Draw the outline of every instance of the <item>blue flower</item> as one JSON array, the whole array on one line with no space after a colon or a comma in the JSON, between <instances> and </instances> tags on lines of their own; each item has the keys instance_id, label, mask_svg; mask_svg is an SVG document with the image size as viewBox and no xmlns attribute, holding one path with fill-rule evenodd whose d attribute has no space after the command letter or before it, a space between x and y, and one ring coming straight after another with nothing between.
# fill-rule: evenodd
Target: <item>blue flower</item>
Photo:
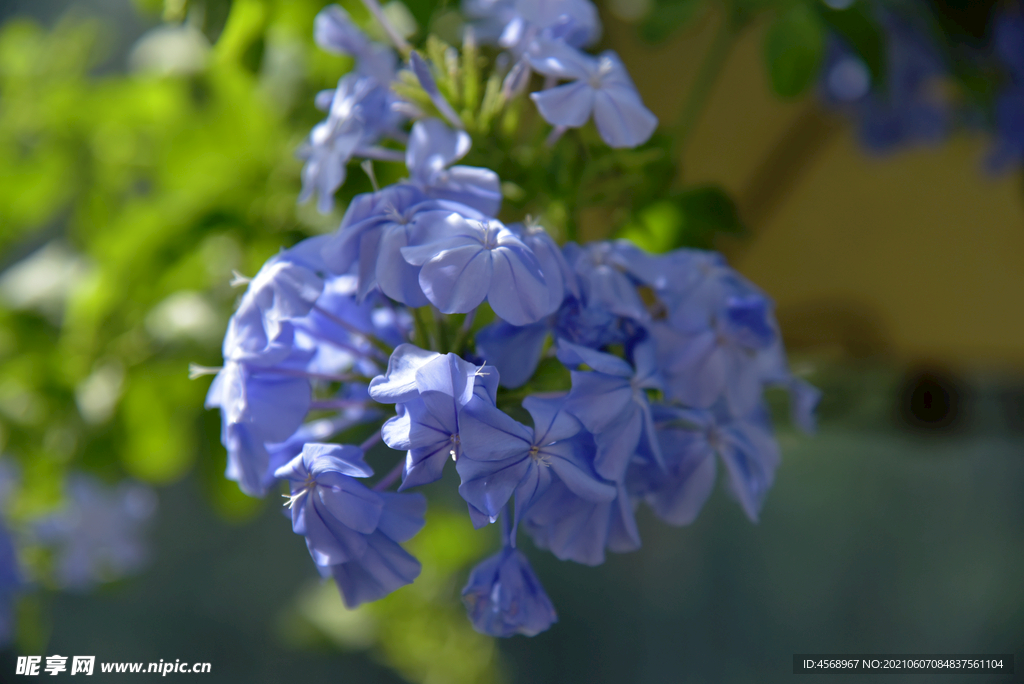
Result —
<instances>
[{"instance_id":1,"label":"blue flower","mask_svg":"<svg viewBox=\"0 0 1024 684\"><path fill-rule=\"evenodd\" d=\"M456 462L462 452L460 429L460 421L464 407L473 402L494 403L498 380L496 368L485 366L476 366L452 354L443 355L426 352L408 344L396 349L390 360L387 374L371 381L370 393L373 398L383 403L395 402L397 415L382 426L382 436L388 447L407 452L401 489L429 483L440 478L444 466L449 458Z\"/></svg>"},{"instance_id":2,"label":"blue flower","mask_svg":"<svg viewBox=\"0 0 1024 684\"><path fill-rule=\"evenodd\" d=\"M365 405L356 405L343 410L331 417L311 421L302 425L287 439L278 443L268 443L263 446L268 454L268 462L263 481L264 492L277 481L274 473L301 453L306 443L321 443L334 437L352 426L381 418L380 411ZM345 386L342 391L345 398L350 399L362 398L365 393L365 385L361 386L353 384Z\"/></svg>"},{"instance_id":3,"label":"blue flower","mask_svg":"<svg viewBox=\"0 0 1024 684\"><path fill-rule=\"evenodd\" d=\"M526 397L522 406L531 414L535 427L531 429L514 420L499 409L484 403L479 403L463 413L460 421L462 456L455 465L463 481L458 491L469 504L492 519L497 517L512 495L516 495L512 538L514 546L514 530L524 513L547 489L555 477L575 493L591 501L612 500L616 494L614 487L600 480L593 470L593 451L584 440L574 438L582 429L580 422L566 411L564 398Z\"/></svg>"},{"instance_id":4,"label":"blue flower","mask_svg":"<svg viewBox=\"0 0 1024 684\"><path fill-rule=\"evenodd\" d=\"M549 287L550 299L549 306L552 311L557 310L567 295L579 297L578 278L557 244L542 226L536 222L531 220L524 223L516 223L508 225L509 229L531 250L537 259Z\"/></svg>"},{"instance_id":5,"label":"blue flower","mask_svg":"<svg viewBox=\"0 0 1024 684\"><path fill-rule=\"evenodd\" d=\"M381 85L387 85L394 79L396 64L396 57L393 51L386 46L372 41L354 24L346 11L338 5L330 5L319 12L314 21L314 36L319 47L330 52L352 55L357 58L359 73L372 77Z\"/></svg>"},{"instance_id":6,"label":"blue flower","mask_svg":"<svg viewBox=\"0 0 1024 684\"><path fill-rule=\"evenodd\" d=\"M375 600L414 580L420 571L420 564L397 544L411 538L422 528L426 502L421 495L382 493L369 490L353 478L369 477L373 471L364 463L362 450L355 446L311 443L305 445L301 454L277 471L276 476L291 483L290 505L294 531L304 536L313 559L323 574L334 576L347 608L353 608L364 602Z\"/></svg>"},{"instance_id":7,"label":"blue flower","mask_svg":"<svg viewBox=\"0 0 1024 684\"><path fill-rule=\"evenodd\" d=\"M635 369L618 357L560 340L558 344L558 357L567 367L578 368L585 364L591 371L571 370L572 388L568 398L568 409L594 436L597 446L595 469L604 479L621 482L630 461L637 451L659 463L661 459L645 389L660 389L661 383L654 355L655 351L653 343L649 341L636 345L633 351Z\"/></svg>"},{"instance_id":8,"label":"blue flower","mask_svg":"<svg viewBox=\"0 0 1024 684\"><path fill-rule=\"evenodd\" d=\"M379 298L371 297L360 303L355 300L355 280L347 276L321 278L317 273L327 269L319 254L328 243L326 236L307 240L271 259L250 283L238 310L230 321L224 345L225 364L208 390L206 407L222 409L222 441L228 451L227 477L239 482L240 488L249 495L262 496L273 480L273 469L267 445L285 443L295 434L311 408L358 408L367 398L349 394L315 406L312 399L314 386L346 379L343 373L352 368L367 376L377 373L385 357L370 343L370 338L400 341L404 324L391 308L380 306Z\"/></svg>"},{"instance_id":9,"label":"blue flower","mask_svg":"<svg viewBox=\"0 0 1024 684\"><path fill-rule=\"evenodd\" d=\"M290 482L291 494L289 501L294 531L304 536L315 564L326 566L338 564L361 556L366 548L366 536L376 530L383 506L383 498L354 479L369 477L374 472L363 460L363 451L357 447L346 445L306 443L298 456L275 472L276 477Z\"/></svg>"},{"instance_id":10,"label":"blue flower","mask_svg":"<svg viewBox=\"0 0 1024 684\"><path fill-rule=\"evenodd\" d=\"M532 378L540 362L544 345L551 327L547 320L524 326L514 326L499 320L480 329L474 338L477 355L496 367L500 375L501 386L512 389L520 387Z\"/></svg>"},{"instance_id":11,"label":"blue flower","mask_svg":"<svg viewBox=\"0 0 1024 684\"><path fill-rule=\"evenodd\" d=\"M507 546L498 553L484 560L474 568L462 595L470 620L477 631L490 636L507 637L519 634L533 636L549 628L557 619L555 610L524 555L516 549Z\"/></svg>"},{"instance_id":12,"label":"blue flower","mask_svg":"<svg viewBox=\"0 0 1024 684\"><path fill-rule=\"evenodd\" d=\"M330 269L337 273L349 273L354 267L358 280L357 298L361 300L377 287L388 297L414 308L428 304L419 282L420 267L408 263L401 254L405 247L419 244L452 214L481 220L484 216L471 207L454 202L431 199L420 188L404 182L368 196L360 196L349 208L338 232L329 238L323 249L323 256Z\"/></svg>"},{"instance_id":13,"label":"blue flower","mask_svg":"<svg viewBox=\"0 0 1024 684\"><path fill-rule=\"evenodd\" d=\"M419 283L430 302L444 313L469 313L486 299L496 314L513 325L528 325L555 311L550 303L556 299L535 255L516 235L497 220L482 221L468 220L457 214L450 214L441 225L434 226L434 236L418 246L405 247L400 251L407 262L420 267Z\"/></svg>"},{"instance_id":14,"label":"blue flower","mask_svg":"<svg viewBox=\"0 0 1024 684\"><path fill-rule=\"evenodd\" d=\"M725 464L730 489L749 518L756 522L780 461L779 448L772 436L766 410L762 404L741 418L731 415L722 402L709 411L670 409L659 411L659 423L663 425L662 440L666 455L666 472L658 473L648 470L638 476L642 483L632 483L661 519L672 524L687 524L693 520L709 494L714 477L714 463L716 455Z\"/></svg>"},{"instance_id":15,"label":"blue flower","mask_svg":"<svg viewBox=\"0 0 1024 684\"><path fill-rule=\"evenodd\" d=\"M556 315L554 325L555 336L586 347L597 348L624 343L635 335L637 328L636 322L632 318L619 316L598 303L588 304L575 297L570 296L566 298L561 308Z\"/></svg>"},{"instance_id":16,"label":"blue flower","mask_svg":"<svg viewBox=\"0 0 1024 684\"><path fill-rule=\"evenodd\" d=\"M471 143L470 135L460 130L453 130L437 119L428 119L417 122L412 128L406 153L406 162L412 180L430 197L449 200L469 206L487 216L495 216L500 209L502 197L499 177L493 171L484 168L450 165L468 154Z\"/></svg>"},{"instance_id":17,"label":"blue flower","mask_svg":"<svg viewBox=\"0 0 1024 684\"><path fill-rule=\"evenodd\" d=\"M426 364L440 357L441 353L424 350L412 344L406 343L396 347L389 358L386 372L370 381L369 392L371 398L381 403L398 403L410 401L418 397L421 388L417 381L417 372Z\"/></svg>"},{"instance_id":18,"label":"blue flower","mask_svg":"<svg viewBox=\"0 0 1024 684\"><path fill-rule=\"evenodd\" d=\"M651 325L650 331L658 346L658 361L666 380L667 396L693 407L708 408L724 395L731 410L738 415L748 413L760 400L764 383L780 380L788 375L770 299L760 293L749 289L739 281L713 282L697 296L689 298L687 310L680 311L678 317L670 317L667 324Z\"/></svg>"},{"instance_id":19,"label":"blue flower","mask_svg":"<svg viewBox=\"0 0 1024 684\"><path fill-rule=\"evenodd\" d=\"M110 487L89 476L74 473L69 479L66 499L62 509L36 523L35 534L41 543L54 549L54 578L60 586L74 590L87 590L97 583L112 581L139 571L148 562L149 552L142 535L156 508L156 496L148 487L126 481L115 487Z\"/></svg>"},{"instance_id":20,"label":"blue flower","mask_svg":"<svg viewBox=\"0 0 1024 684\"><path fill-rule=\"evenodd\" d=\"M933 86L936 81L946 76L947 70L937 48L924 31L891 12L878 9L878 20L885 35L886 49L886 82L872 84L869 71L858 56L837 37L833 37L823 72L822 93L825 101L848 110L858 122L861 141L871 151L884 152L904 144L915 142L936 142L945 137L949 129L950 113L948 104Z\"/></svg>"},{"instance_id":21,"label":"blue flower","mask_svg":"<svg viewBox=\"0 0 1024 684\"><path fill-rule=\"evenodd\" d=\"M716 475L714 452L709 449L707 435L699 428L707 423L703 413L659 405L653 407L658 424L657 434L664 460L663 466L640 462L631 467L627 480L629 491L634 496L647 502L661 520L673 525L687 525L694 521L711 493Z\"/></svg>"},{"instance_id":22,"label":"blue flower","mask_svg":"<svg viewBox=\"0 0 1024 684\"><path fill-rule=\"evenodd\" d=\"M328 213L333 209L335 192L344 183L347 163L352 157L375 142L382 133L393 128L394 123L388 90L380 86L376 79L356 74L349 74L342 78L333 94L327 119L313 128L306 142L298 151L298 156L305 161L302 171L302 189L298 200L303 203L316 194L318 198L317 208L322 213Z\"/></svg>"},{"instance_id":23,"label":"blue flower","mask_svg":"<svg viewBox=\"0 0 1024 684\"><path fill-rule=\"evenodd\" d=\"M324 282L316 272L324 267L318 253L326 241L321 237L309 239L271 258L249 282L249 286L229 324L223 345L223 355L225 359L263 366L270 366L284 361L293 351L293 329L288 319L308 314L323 290Z\"/></svg>"},{"instance_id":24,"label":"blue flower","mask_svg":"<svg viewBox=\"0 0 1024 684\"><path fill-rule=\"evenodd\" d=\"M633 501L628 493L624 482L616 484L616 497L612 500L593 500L580 496L561 481L555 481L531 507L524 521L525 528L537 547L548 550L560 560L569 560L591 566L604 563L606 549L619 553L630 552L640 548L641 543L635 519Z\"/></svg>"},{"instance_id":25,"label":"blue flower","mask_svg":"<svg viewBox=\"0 0 1024 684\"><path fill-rule=\"evenodd\" d=\"M650 138L658 124L657 117L644 106L622 62L614 52L606 51L594 58L563 43L554 41L543 41L527 56L533 69L547 76L572 81L531 95L542 117L554 126L581 127L592 115L601 137L612 148L632 148L644 143Z\"/></svg>"},{"instance_id":26,"label":"blue flower","mask_svg":"<svg viewBox=\"0 0 1024 684\"><path fill-rule=\"evenodd\" d=\"M619 240L593 243L581 246L569 242L564 248L565 258L577 275L581 296L586 306L642 322L649 318L649 313L638 291L638 286L650 284L646 280L659 274L659 269L654 268L656 262L628 242Z\"/></svg>"},{"instance_id":27,"label":"blue flower","mask_svg":"<svg viewBox=\"0 0 1024 684\"><path fill-rule=\"evenodd\" d=\"M512 11L508 12L503 3L493 3L491 13L508 18L498 42L516 54L528 51L540 40L557 41L576 48L584 47L593 43L600 37L602 29L596 7L588 0L515 0L511 3Z\"/></svg>"},{"instance_id":28,"label":"blue flower","mask_svg":"<svg viewBox=\"0 0 1024 684\"><path fill-rule=\"evenodd\" d=\"M398 544L414 536L423 527L426 501L423 495L382 493L383 506L377 530L366 538L366 550L359 558L325 568L320 568L322 572L329 571L335 580L347 608L352 609L366 602L378 600L395 590L412 582L420 574L421 564Z\"/></svg>"}]
</instances>

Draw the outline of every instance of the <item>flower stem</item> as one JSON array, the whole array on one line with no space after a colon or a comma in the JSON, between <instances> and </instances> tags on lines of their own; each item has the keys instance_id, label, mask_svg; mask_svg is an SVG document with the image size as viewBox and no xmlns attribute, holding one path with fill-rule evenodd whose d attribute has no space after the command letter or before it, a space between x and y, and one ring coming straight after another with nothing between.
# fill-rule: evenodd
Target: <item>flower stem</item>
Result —
<instances>
[{"instance_id":1,"label":"flower stem","mask_svg":"<svg viewBox=\"0 0 1024 684\"><path fill-rule=\"evenodd\" d=\"M395 465L393 469L389 472L379 481L374 485L373 490L376 491L384 491L400 477L404 468L404 458Z\"/></svg>"},{"instance_id":2,"label":"flower stem","mask_svg":"<svg viewBox=\"0 0 1024 684\"><path fill-rule=\"evenodd\" d=\"M377 0L363 0L363 3L371 13L377 20L387 35L389 39L400 53L407 57L410 53L412 49L410 45L398 32L384 14L383 10Z\"/></svg>"},{"instance_id":3,"label":"flower stem","mask_svg":"<svg viewBox=\"0 0 1024 684\"><path fill-rule=\"evenodd\" d=\"M310 402L310 410L341 410L351 408L364 408L368 402L361 400L331 399L325 400L314 400Z\"/></svg>"},{"instance_id":4,"label":"flower stem","mask_svg":"<svg viewBox=\"0 0 1024 684\"><path fill-rule=\"evenodd\" d=\"M360 445L360 449L365 452L371 448L377 443L381 441L382 437L382 432L379 430L377 430Z\"/></svg>"},{"instance_id":5,"label":"flower stem","mask_svg":"<svg viewBox=\"0 0 1024 684\"><path fill-rule=\"evenodd\" d=\"M370 333L364 331L326 309L318 305L314 305L314 309L319 313L344 329L348 332L357 340L363 340L367 342L389 357L393 351L390 346Z\"/></svg>"},{"instance_id":6,"label":"flower stem","mask_svg":"<svg viewBox=\"0 0 1024 684\"><path fill-rule=\"evenodd\" d=\"M433 321L436 332L437 350L443 350L448 348L447 317L442 318L442 315L438 309L431 307L431 311L433 316Z\"/></svg>"},{"instance_id":7,"label":"flower stem","mask_svg":"<svg viewBox=\"0 0 1024 684\"><path fill-rule=\"evenodd\" d=\"M413 343L423 349L435 349L433 337L430 333L430 329L423 314L424 307L410 309L412 313L414 322Z\"/></svg>"},{"instance_id":8,"label":"flower stem","mask_svg":"<svg viewBox=\"0 0 1024 684\"><path fill-rule=\"evenodd\" d=\"M676 139L676 154L681 158L685 151L694 128L698 122L713 88L732 49L737 31L728 6L725 6L725 13L700 66L697 76L686 99L682 113L670 131Z\"/></svg>"},{"instance_id":9,"label":"flower stem","mask_svg":"<svg viewBox=\"0 0 1024 684\"><path fill-rule=\"evenodd\" d=\"M450 351L460 356L462 348L468 335L471 330L477 309L474 309L466 314L456 336Z\"/></svg>"}]
</instances>

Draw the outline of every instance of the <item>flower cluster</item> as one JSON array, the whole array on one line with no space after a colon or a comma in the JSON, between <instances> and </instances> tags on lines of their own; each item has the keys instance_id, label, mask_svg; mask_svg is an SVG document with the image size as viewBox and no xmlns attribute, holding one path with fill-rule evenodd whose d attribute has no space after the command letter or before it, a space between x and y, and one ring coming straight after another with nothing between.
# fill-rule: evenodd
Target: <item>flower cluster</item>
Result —
<instances>
[{"instance_id":1,"label":"flower cluster","mask_svg":"<svg viewBox=\"0 0 1024 684\"><path fill-rule=\"evenodd\" d=\"M624 552L641 546L634 511L643 502L670 525L691 523L710 493L719 460L724 466L730 488L749 517L756 520L780 458L762 395L767 384L789 388L796 422L810 431L818 392L791 375L769 298L713 253L689 249L653 256L622 240L560 247L537 222L503 223L499 178L489 169L453 165L469 152L472 141L433 81L432 66L412 51L407 66L442 118L429 117L388 88L398 57L366 38L337 6L319 14L315 36L325 48L355 55L358 68L319 100L330 112L305 145L304 195L318 194L321 208L329 208L350 156L405 162L408 179L353 198L336 232L306 240L274 257L249 281L222 346L225 361L209 391L207 406L221 409L229 477L254 496L286 481L294 531L303 536L321 574L334 577L349 608L376 599L416 579L420 564L399 545L423 527L426 500L408 490L438 480L450 461L462 482L459 489L476 528L501 521L503 548L475 568L462 595L475 628L491 635L537 634L556 620L555 610L517 544L519 528L558 558L599 565L608 551ZM655 125L614 53L591 57L578 49L595 40L600 27L589 1L499 1L473 5L482 36L488 31L516 60L505 78L507 92L527 87L533 70L548 80L532 97L541 115L559 130L594 120L601 137L611 146L635 146L650 137ZM374 474L363 458L379 439L405 456L370 488L359 482ZM336 443L360 425L372 435L359 445ZM405 116L416 119L404 133Z\"/></svg>"},{"instance_id":2,"label":"flower cluster","mask_svg":"<svg viewBox=\"0 0 1024 684\"><path fill-rule=\"evenodd\" d=\"M936 85L949 73L938 46L931 43L927 33L908 18L877 5L875 12L884 46L885 76L882 82L874 84L868 66L843 38L832 35L822 74L822 96L826 103L849 111L857 121L860 140L865 147L874 152L886 152L903 145L920 142L939 143L945 139L953 122L951 104Z\"/></svg>"}]
</instances>

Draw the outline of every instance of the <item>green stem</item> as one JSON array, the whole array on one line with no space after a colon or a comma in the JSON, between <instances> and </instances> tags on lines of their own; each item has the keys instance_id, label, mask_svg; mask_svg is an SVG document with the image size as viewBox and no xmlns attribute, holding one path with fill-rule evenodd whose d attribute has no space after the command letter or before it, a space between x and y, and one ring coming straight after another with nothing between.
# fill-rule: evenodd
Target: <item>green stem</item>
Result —
<instances>
[{"instance_id":1,"label":"green stem","mask_svg":"<svg viewBox=\"0 0 1024 684\"><path fill-rule=\"evenodd\" d=\"M429 327L424 319L423 312L423 307L418 308L411 308L414 322L414 343L422 349L429 349L433 348L429 334Z\"/></svg>"},{"instance_id":2,"label":"green stem","mask_svg":"<svg viewBox=\"0 0 1024 684\"><path fill-rule=\"evenodd\" d=\"M450 351L462 357L462 349L468 336L471 331L474 318L476 313L476 308L465 315L456 335L455 340L452 345Z\"/></svg>"},{"instance_id":3,"label":"green stem","mask_svg":"<svg viewBox=\"0 0 1024 684\"><path fill-rule=\"evenodd\" d=\"M437 345L434 349L441 351L448 349L448 345L447 322L448 316L444 316L435 308L431 307L436 333L436 338Z\"/></svg>"},{"instance_id":4,"label":"green stem","mask_svg":"<svg viewBox=\"0 0 1024 684\"><path fill-rule=\"evenodd\" d=\"M676 139L677 155L682 158L690 137L706 105L712 90L731 51L737 31L729 6L725 2L724 15L708 50L705 54L694 83L686 99L683 111L671 131Z\"/></svg>"}]
</instances>

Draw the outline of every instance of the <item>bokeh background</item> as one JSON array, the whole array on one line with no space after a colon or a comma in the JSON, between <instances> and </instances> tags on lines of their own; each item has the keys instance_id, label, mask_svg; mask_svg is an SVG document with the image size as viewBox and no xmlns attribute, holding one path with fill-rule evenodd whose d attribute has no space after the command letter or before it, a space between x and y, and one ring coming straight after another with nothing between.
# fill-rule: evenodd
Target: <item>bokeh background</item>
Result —
<instances>
[{"instance_id":1,"label":"bokeh background","mask_svg":"<svg viewBox=\"0 0 1024 684\"><path fill-rule=\"evenodd\" d=\"M544 635L497 641L473 633L457 600L471 564L497 541L470 528L449 477L431 487L427 529L413 542L425 574L413 585L360 611L345 612L333 586L323 584L275 501L250 500L224 479L218 415L201 409L208 380L188 380L188 363L219 364L219 343L238 292L228 285L234 271L251 274L280 247L335 227L339 219L296 204L300 165L293 152L319 117L311 98L352 65L314 48L310 29L321 0L0 0L0 450L16 472L20 494L4 504L12 528L27 527L67 499L66 474L80 471L112 486L126 477L152 487L158 503L137 531L143 561L81 585L61 579L52 556L29 547L23 560L34 583L16 605L17 637L0 658L0 681L13 681L17 654L95 655L102 661L209 661L212 681L483 682L773 682L790 680L793 653L1016 653L1018 675L920 675L945 682L1020 682L1024 665L1024 190L1019 169L986 164L997 144L984 115L964 118L938 139L867 146L855 111L831 101L818 79L800 93L788 94L765 64L779 16L807 9L798 3L763 3L734 31L720 2L613 0L600 4L605 46L620 51L649 107L665 122L688 120L687 144L677 150L687 187L706 188L692 204L660 205L626 218L595 205L576 218L585 238L621 233L653 246L712 244L773 297L795 371L823 389L818 434L809 438L780 427L784 460L758 525L718 491L690 528L668 528L641 511L642 550L587 569L526 549L560 616ZM985 50L999 2L926 3L939 42ZM454 7L418 0L406 6L419 31L458 36ZM685 95L704 89L705 107L690 113ZM814 11L841 11L851 3L829 2ZM347 195L368 189L354 174ZM896 681L900 676L860 676L863 681Z\"/></svg>"}]
</instances>

